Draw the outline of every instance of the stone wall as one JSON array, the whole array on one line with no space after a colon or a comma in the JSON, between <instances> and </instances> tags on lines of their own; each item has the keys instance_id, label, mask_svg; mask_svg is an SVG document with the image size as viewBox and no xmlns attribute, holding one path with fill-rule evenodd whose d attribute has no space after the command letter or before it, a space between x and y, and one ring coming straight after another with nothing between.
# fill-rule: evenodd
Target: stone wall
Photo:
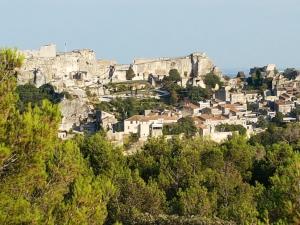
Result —
<instances>
[{"instance_id":1,"label":"stone wall","mask_svg":"<svg viewBox=\"0 0 300 225\"><path fill-rule=\"evenodd\" d=\"M39 50L27 50L23 51L23 55L24 54L26 58L49 58L56 57L56 45L54 44L48 44L50 45L46 45L42 46Z\"/></svg>"},{"instance_id":2,"label":"stone wall","mask_svg":"<svg viewBox=\"0 0 300 225\"><path fill-rule=\"evenodd\" d=\"M19 84L23 84L29 82L34 84L38 87L46 83L50 83L55 86L59 90L63 90L69 87L75 86L80 87L84 87L105 81L108 77L110 65L115 62L101 60L97 60L94 51L86 49L81 50L75 50L71 52L54 54L55 56L49 54L49 57L38 57L28 53L26 50L24 54L26 58L23 66L20 71L20 75L18 79ZM42 55L46 56L47 48L40 48L44 50Z\"/></svg>"},{"instance_id":3,"label":"stone wall","mask_svg":"<svg viewBox=\"0 0 300 225\"><path fill-rule=\"evenodd\" d=\"M148 80L149 75L157 76L162 77L167 75L171 69L177 69L180 74L182 78L197 77L202 77L208 73L212 72L216 72L216 74L221 75L220 71L216 68L211 60L203 53L194 53L187 56L175 58L168 58L146 59L137 59L133 61L132 67L137 77L143 78L144 80Z\"/></svg>"}]
</instances>

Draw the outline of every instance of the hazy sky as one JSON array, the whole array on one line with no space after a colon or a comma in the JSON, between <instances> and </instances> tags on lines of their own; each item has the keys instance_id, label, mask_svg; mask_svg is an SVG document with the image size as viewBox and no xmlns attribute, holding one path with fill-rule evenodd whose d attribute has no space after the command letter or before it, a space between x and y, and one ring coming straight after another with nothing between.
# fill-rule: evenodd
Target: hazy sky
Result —
<instances>
[{"instance_id":1,"label":"hazy sky","mask_svg":"<svg viewBox=\"0 0 300 225\"><path fill-rule=\"evenodd\" d=\"M300 0L106 0L0 0L0 19L1 23L0 40L0 46L17 47L23 49L33 49L48 43L55 43L62 52L66 41L68 50L83 48L90 48L96 51L98 58L115 59L121 63L130 63L134 58L143 57L180 56L197 51L205 52L221 69L246 68L255 65L263 65L269 63L275 63L280 67L300 67Z\"/></svg>"}]
</instances>

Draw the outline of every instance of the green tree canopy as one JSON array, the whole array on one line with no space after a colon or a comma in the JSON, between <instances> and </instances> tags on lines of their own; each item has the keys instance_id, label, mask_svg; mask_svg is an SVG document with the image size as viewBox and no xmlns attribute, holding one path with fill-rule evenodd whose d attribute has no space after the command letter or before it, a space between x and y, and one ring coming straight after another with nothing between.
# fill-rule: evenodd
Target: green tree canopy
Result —
<instances>
[{"instance_id":1,"label":"green tree canopy","mask_svg":"<svg viewBox=\"0 0 300 225\"><path fill-rule=\"evenodd\" d=\"M169 75L168 78L171 82L172 81L176 82L181 81L181 77L180 74L177 69L172 69L169 71Z\"/></svg>"},{"instance_id":2,"label":"green tree canopy","mask_svg":"<svg viewBox=\"0 0 300 225\"><path fill-rule=\"evenodd\" d=\"M209 73L205 75L204 79L204 83L211 88L214 88L216 85L217 83L220 87L222 84L222 83L219 76L218 76L213 73Z\"/></svg>"},{"instance_id":3,"label":"green tree canopy","mask_svg":"<svg viewBox=\"0 0 300 225\"><path fill-rule=\"evenodd\" d=\"M108 178L102 177L96 177L88 167L77 145L72 141L62 141L58 139L57 134L59 123L61 118L58 106L44 99L40 105L31 106L31 101L21 115L17 109L18 95L16 91L16 81L17 69L20 65L22 57L14 50L0 50L1 65L0 74L0 90L1 94L0 101L0 196L0 224L72 224L76 223L85 224L100 224L104 223L107 213L106 205L114 190ZM51 89L46 88L45 93L52 93Z\"/></svg>"},{"instance_id":4,"label":"green tree canopy","mask_svg":"<svg viewBox=\"0 0 300 225\"><path fill-rule=\"evenodd\" d=\"M272 118L272 122L273 122L278 125L282 125L284 116L281 112L277 112L275 116L275 117Z\"/></svg>"},{"instance_id":5,"label":"green tree canopy","mask_svg":"<svg viewBox=\"0 0 300 225\"><path fill-rule=\"evenodd\" d=\"M216 126L216 130L220 132L225 132L238 131L240 135L245 135L247 131L245 127L241 125L229 124L221 124Z\"/></svg>"},{"instance_id":6,"label":"green tree canopy","mask_svg":"<svg viewBox=\"0 0 300 225\"><path fill-rule=\"evenodd\" d=\"M165 125L163 129L163 133L166 135L173 135L184 134L187 136L194 136L197 131L197 129L193 121L190 117L183 117L185 118L180 118L177 123L168 125Z\"/></svg>"},{"instance_id":7,"label":"green tree canopy","mask_svg":"<svg viewBox=\"0 0 300 225\"><path fill-rule=\"evenodd\" d=\"M192 102L196 102L204 100L208 98L209 98L210 94L208 90L204 88L201 87L189 86L187 88L187 96Z\"/></svg>"},{"instance_id":8,"label":"green tree canopy","mask_svg":"<svg viewBox=\"0 0 300 225\"><path fill-rule=\"evenodd\" d=\"M126 79L128 80L132 80L135 76L135 74L133 68L130 66L128 70L126 72Z\"/></svg>"},{"instance_id":9,"label":"green tree canopy","mask_svg":"<svg viewBox=\"0 0 300 225\"><path fill-rule=\"evenodd\" d=\"M19 85L16 90L19 96L18 107L19 111L24 111L28 104L29 103L31 103L32 107L36 105L41 106L43 100L46 99L55 104L60 102L62 100L64 93L59 93L55 92L54 87L50 84L45 84L38 88L31 84L26 84L24 85Z\"/></svg>"}]
</instances>

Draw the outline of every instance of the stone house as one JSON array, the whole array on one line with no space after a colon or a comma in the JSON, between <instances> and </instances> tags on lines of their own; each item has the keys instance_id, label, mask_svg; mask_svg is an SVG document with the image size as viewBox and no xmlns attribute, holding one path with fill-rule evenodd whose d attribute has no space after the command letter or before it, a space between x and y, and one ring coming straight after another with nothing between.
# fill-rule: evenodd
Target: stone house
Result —
<instances>
[{"instance_id":1,"label":"stone house","mask_svg":"<svg viewBox=\"0 0 300 225\"><path fill-rule=\"evenodd\" d=\"M279 100L288 101L292 101L293 95L289 95L288 93L283 93L283 94L279 96Z\"/></svg>"},{"instance_id":2,"label":"stone house","mask_svg":"<svg viewBox=\"0 0 300 225\"><path fill-rule=\"evenodd\" d=\"M199 126L200 130L200 133L207 134L211 134L216 132L215 129L216 126L222 124L230 124L241 125L247 128L246 119L244 118L238 118L237 116L233 115L230 116L218 115L203 114L195 118L193 118L194 121L196 126Z\"/></svg>"},{"instance_id":3,"label":"stone house","mask_svg":"<svg viewBox=\"0 0 300 225\"><path fill-rule=\"evenodd\" d=\"M202 109L202 113L207 114L216 115L220 115L222 114L222 110L218 107L217 106L213 107L209 107Z\"/></svg>"},{"instance_id":4,"label":"stone house","mask_svg":"<svg viewBox=\"0 0 300 225\"><path fill-rule=\"evenodd\" d=\"M221 115L216 116L212 115L202 114L201 116L195 117L192 118L195 124L199 131L199 135L203 137L210 137L213 141L217 142L221 142L227 139L233 132L220 132L215 129L217 125L224 124L232 124L239 123L239 120L235 121L233 121L228 118ZM246 127L246 124L242 123L244 124L242 125Z\"/></svg>"},{"instance_id":5,"label":"stone house","mask_svg":"<svg viewBox=\"0 0 300 225\"><path fill-rule=\"evenodd\" d=\"M254 102L258 100L259 98L259 93L256 91L245 91L244 94L245 92L245 96L246 102Z\"/></svg>"},{"instance_id":6,"label":"stone house","mask_svg":"<svg viewBox=\"0 0 300 225\"><path fill-rule=\"evenodd\" d=\"M118 122L116 118L113 114L108 113L104 111L99 111L99 121L100 125L104 130L109 131L113 131L114 129L114 125Z\"/></svg>"},{"instance_id":7,"label":"stone house","mask_svg":"<svg viewBox=\"0 0 300 225\"><path fill-rule=\"evenodd\" d=\"M215 99L216 99L227 102L230 101L230 92L228 92L232 89L231 88L230 86L225 86L227 87L221 87L214 95Z\"/></svg>"},{"instance_id":8,"label":"stone house","mask_svg":"<svg viewBox=\"0 0 300 225\"><path fill-rule=\"evenodd\" d=\"M246 103L247 100L245 95L244 93L236 92L232 92L231 94L230 92L230 97L229 99L231 100L229 100L231 104L238 103L236 102L242 103Z\"/></svg>"},{"instance_id":9,"label":"stone house","mask_svg":"<svg viewBox=\"0 0 300 225\"><path fill-rule=\"evenodd\" d=\"M183 117L190 116L196 116L201 114L201 109L199 104L195 104L190 102L185 102L181 110Z\"/></svg>"},{"instance_id":10,"label":"stone house","mask_svg":"<svg viewBox=\"0 0 300 225\"><path fill-rule=\"evenodd\" d=\"M201 110L205 108L207 108L211 106L211 101L207 100L205 101L200 101L198 102L200 110Z\"/></svg>"},{"instance_id":11,"label":"stone house","mask_svg":"<svg viewBox=\"0 0 300 225\"><path fill-rule=\"evenodd\" d=\"M232 104L239 102L242 103L246 103L247 101L247 100L246 96L244 92L239 92L235 90L228 86L227 87L223 87L218 90L215 94L215 98L222 101L229 102Z\"/></svg>"},{"instance_id":12,"label":"stone house","mask_svg":"<svg viewBox=\"0 0 300 225\"><path fill-rule=\"evenodd\" d=\"M274 102L274 108L276 112L281 112L279 113L287 114L291 112L295 107L295 106L294 102L288 101L278 100Z\"/></svg>"},{"instance_id":13,"label":"stone house","mask_svg":"<svg viewBox=\"0 0 300 225\"><path fill-rule=\"evenodd\" d=\"M219 105L219 107L222 111L222 114L228 116L237 116L238 118L242 118L245 114L247 110L247 108L246 104L241 104L237 103L235 104L225 104Z\"/></svg>"},{"instance_id":14,"label":"stone house","mask_svg":"<svg viewBox=\"0 0 300 225\"><path fill-rule=\"evenodd\" d=\"M278 88L274 89L274 92L275 96L279 97L281 95L285 93L287 93L287 92L286 88Z\"/></svg>"},{"instance_id":15,"label":"stone house","mask_svg":"<svg viewBox=\"0 0 300 225\"><path fill-rule=\"evenodd\" d=\"M131 133L138 134L140 139L146 139L151 136L157 136L162 135L162 131L164 123L165 124L170 124L175 123L179 120L180 116L178 114L167 112L169 113L161 113L163 114L155 113L150 113L146 115L135 115L125 120L124 121L124 134L129 134Z\"/></svg>"}]
</instances>

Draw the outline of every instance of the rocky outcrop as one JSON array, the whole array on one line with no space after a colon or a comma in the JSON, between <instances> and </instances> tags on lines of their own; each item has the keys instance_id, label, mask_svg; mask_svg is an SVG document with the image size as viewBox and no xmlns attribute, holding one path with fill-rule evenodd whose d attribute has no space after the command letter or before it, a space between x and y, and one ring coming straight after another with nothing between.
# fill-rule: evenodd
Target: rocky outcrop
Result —
<instances>
[{"instance_id":1,"label":"rocky outcrop","mask_svg":"<svg viewBox=\"0 0 300 225\"><path fill-rule=\"evenodd\" d=\"M61 124L59 130L60 132L73 130L79 132L85 131L89 132L93 132L96 131L98 124L97 125L98 119L95 117L97 116L93 106L83 99L79 98L75 98L77 99L69 100L65 99L59 104L62 116L62 119Z\"/></svg>"},{"instance_id":2,"label":"rocky outcrop","mask_svg":"<svg viewBox=\"0 0 300 225\"><path fill-rule=\"evenodd\" d=\"M45 83L50 83L61 91L75 86L78 87L86 87L95 84L101 84L104 80L108 78L107 76L110 66L114 62L101 60L97 60L94 51L86 49L80 50L75 50L71 52L63 53L58 53L52 54L57 51L54 44L47 48L51 53L47 54L43 50L43 54L39 53L27 51L24 52L26 58L23 66L20 71L19 81L20 85L29 82L35 84L36 86L40 86Z\"/></svg>"},{"instance_id":3,"label":"rocky outcrop","mask_svg":"<svg viewBox=\"0 0 300 225\"><path fill-rule=\"evenodd\" d=\"M131 66L135 74L134 80L148 80L150 75L161 79L168 74L171 69L177 69L184 81L202 80L203 76L211 72L221 76L221 72L207 56L203 53L194 53L190 55L182 57L172 58L142 59L137 59L130 65L118 65L115 61L103 60L97 60L94 51L87 49L79 50L75 50L71 52L57 53L55 44L41 47L39 51L23 51L26 58L24 65L20 70L19 83L22 84L30 82L34 84L38 87L46 83L51 83L59 91L67 90L73 87L82 88L93 86L93 88L101 86L109 82L119 82L126 81L126 73ZM98 90L97 93L104 93Z\"/></svg>"},{"instance_id":4,"label":"rocky outcrop","mask_svg":"<svg viewBox=\"0 0 300 225\"><path fill-rule=\"evenodd\" d=\"M185 57L171 58L165 58L150 60L135 60L132 66L138 77L144 78L148 79L148 75L151 74L155 76L164 76L168 75L168 74L171 69L177 69L180 74L182 78L193 78L197 77L200 78L209 73L214 71L216 74L221 75L221 74L216 68L211 60L203 53L194 53Z\"/></svg>"},{"instance_id":5,"label":"rocky outcrop","mask_svg":"<svg viewBox=\"0 0 300 225\"><path fill-rule=\"evenodd\" d=\"M104 60L97 60L94 51L88 49L76 50L70 52L58 53L55 45L45 45L38 50L28 51L23 51L25 58L24 64L20 70L20 74L18 77L18 84L31 83L38 87L49 82L58 92L64 91L69 93L75 100L63 100L60 105L63 118L60 131L65 132L71 129L76 129L80 131L85 125L92 125L87 129L93 129L93 119L90 115L94 113L92 107L88 105L87 92L96 97L100 97L107 93L104 85L110 82L121 82L126 81L126 74L130 67L133 69L135 76L132 80L144 80L149 81L149 77L159 80L168 75L170 69L177 69L181 76L183 85L189 82L195 85L204 85L203 80L203 76L212 72L220 76L222 74L209 58L203 53L194 53L187 56L174 58L141 59L137 59L130 65L122 65L118 64L114 61Z\"/></svg>"},{"instance_id":6,"label":"rocky outcrop","mask_svg":"<svg viewBox=\"0 0 300 225\"><path fill-rule=\"evenodd\" d=\"M81 121L82 120L80 119L87 118L89 113L91 110L87 103L79 99L70 100L64 99L60 104L60 108L62 116L62 122L59 130L64 130L68 131L73 128L76 127L80 126Z\"/></svg>"}]
</instances>

